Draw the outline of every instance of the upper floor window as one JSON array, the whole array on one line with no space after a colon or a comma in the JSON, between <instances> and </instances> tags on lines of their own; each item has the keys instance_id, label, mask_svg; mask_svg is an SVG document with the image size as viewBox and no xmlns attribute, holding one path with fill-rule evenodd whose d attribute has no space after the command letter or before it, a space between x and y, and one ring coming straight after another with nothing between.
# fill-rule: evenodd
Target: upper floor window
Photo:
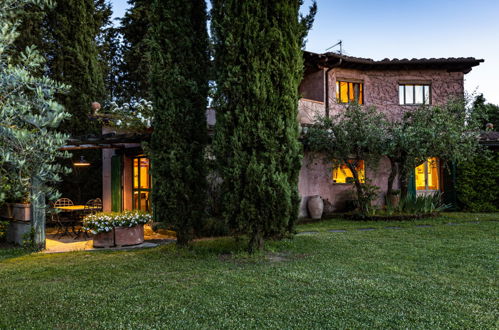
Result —
<instances>
[{"instance_id":1,"label":"upper floor window","mask_svg":"<svg viewBox=\"0 0 499 330\"><path fill-rule=\"evenodd\" d=\"M363 104L363 83L350 82L344 81L336 81L336 98L338 103L348 103L355 102L359 104Z\"/></svg>"},{"instance_id":2,"label":"upper floor window","mask_svg":"<svg viewBox=\"0 0 499 330\"><path fill-rule=\"evenodd\" d=\"M399 84L399 105L415 105L430 104L431 100L430 89L430 84Z\"/></svg>"}]
</instances>

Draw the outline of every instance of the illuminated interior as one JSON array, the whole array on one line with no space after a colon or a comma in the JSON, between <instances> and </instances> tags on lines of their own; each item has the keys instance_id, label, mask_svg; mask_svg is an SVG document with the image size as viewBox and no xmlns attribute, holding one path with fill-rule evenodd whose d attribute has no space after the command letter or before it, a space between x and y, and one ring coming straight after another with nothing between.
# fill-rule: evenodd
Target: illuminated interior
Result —
<instances>
[{"instance_id":1,"label":"illuminated interior","mask_svg":"<svg viewBox=\"0 0 499 330\"><path fill-rule=\"evenodd\" d=\"M148 158L142 157L133 158L133 182L132 191L133 195L132 200L133 209L135 210L150 211L150 196L151 188L150 167L150 163Z\"/></svg>"},{"instance_id":2,"label":"illuminated interior","mask_svg":"<svg viewBox=\"0 0 499 330\"><path fill-rule=\"evenodd\" d=\"M428 160L422 164L416 167L415 172L416 190L434 190L436 191L440 189L439 182L439 172L438 159L435 157L431 158L428 158Z\"/></svg>"},{"instance_id":3,"label":"illuminated interior","mask_svg":"<svg viewBox=\"0 0 499 330\"><path fill-rule=\"evenodd\" d=\"M337 102L342 103L347 103L356 102L359 104L363 104L363 83L357 83L341 81L336 81L336 94Z\"/></svg>"},{"instance_id":4,"label":"illuminated interior","mask_svg":"<svg viewBox=\"0 0 499 330\"><path fill-rule=\"evenodd\" d=\"M341 165L333 169L332 178L334 183L353 183L353 175L351 171L346 164L341 164ZM360 182L365 183L365 170L364 161L362 160L357 164L356 168L359 178ZM354 163L354 160L351 160L350 163Z\"/></svg>"}]
</instances>

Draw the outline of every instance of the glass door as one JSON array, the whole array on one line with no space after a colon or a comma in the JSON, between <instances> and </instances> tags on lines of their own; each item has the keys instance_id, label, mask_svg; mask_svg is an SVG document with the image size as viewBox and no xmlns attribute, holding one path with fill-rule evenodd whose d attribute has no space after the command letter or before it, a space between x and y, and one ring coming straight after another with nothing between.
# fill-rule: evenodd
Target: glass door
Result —
<instances>
[{"instance_id":1,"label":"glass door","mask_svg":"<svg viewBox=\"0 0 499 330\"><path fill-rule=\"evenodd\" d=\"M132 162L133 170L132 198L132 205L134 210L139 210L149 212L151 209L150 202L151 186L150 167L150 163L149 159L143 156L134 157Z\"/></svg>"}]
</instances>

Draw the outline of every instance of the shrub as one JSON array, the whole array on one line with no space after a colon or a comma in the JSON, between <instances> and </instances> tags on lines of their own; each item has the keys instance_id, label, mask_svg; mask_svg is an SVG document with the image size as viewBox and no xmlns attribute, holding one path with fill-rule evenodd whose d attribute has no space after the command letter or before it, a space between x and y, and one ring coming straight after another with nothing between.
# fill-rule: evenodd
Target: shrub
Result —
<instances>
[{"instance_id":1,"label":"shrub","mask_svg":"<svg viewBox=\"0 0 499 330\"><path fill-rule=\"evenodd\" d=\"M0 242L2 242L6 240L7 232L7 230L9 223L8 221L0 221Z\"/></svg>"},{"instance_id":2,"label":"shrub","mask_svg":"<svg viewBox=\"0 0 499 330\"><path fill-rule=\"evenodd\" d=\"M417 196L407 195L406 197L401 199L399 204L394 210L400 213L417 215L430 214L443 211L451 207L451 204L444 204L442 201L442 193L435 193L433 194L423 195Z\"/></svg>"},{"instance_id":3,"label":"shrub","mask_svg":"<svg viewBox=\"0 0 499 330\"><path fill-rule=\"evenodd\" d=\"M463 164L458 167L457 172L456 186L458 201L464 210L475 212L495 212L499 211L499 179L499 153L494 153L490 152L479 155L472 160Z\"/></svg>"},{"instance_id":4,"label":"shrub","mask_svg":"<svg viewBox=\"0 0 499 330\"><path fill-rule=\"evenodd\" d=\"M121 213L107 212L99 213L92 215L86 216L83 221L83 228L93 234L96 234L102 232L107 232L111 231L114 227L132 227L137 225L144 224L152 220L152 215L148 213L137 211L128 211Z\"/></svg>"}]
</instances>

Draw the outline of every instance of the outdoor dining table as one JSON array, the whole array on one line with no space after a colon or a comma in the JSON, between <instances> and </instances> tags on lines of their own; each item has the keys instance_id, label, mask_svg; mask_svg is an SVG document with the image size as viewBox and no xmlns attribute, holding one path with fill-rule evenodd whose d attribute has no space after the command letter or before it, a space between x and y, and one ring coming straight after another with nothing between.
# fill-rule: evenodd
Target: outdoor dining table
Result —
<instances>
[{"instance_id":1,"label":"outdoor dining table","mask_svg":"<svg viewBox=\"0 0 499 330\"><path fill-rule=\"evenodd\" d=\"M69 227L72 227L73 234L76 236L75 239L79 237L80 236L80 232L79 230L77 234L75 231L75 225L78 221L78 217L75 215L79 212L90 210L100 210L101 208L96 206L80 205L73 205L69 206L58 206L53 208L60 210L60 212L75 214L72 218L75 220L73 221L64 223L66 227L65 229L65 233L69 233Z\"/></svg>"},{"instance_id":2,"label":"outdoor dining table","mask_svg":"<svg viewBox=\"0 0 499 330\"><path fill-rule=\"evenodd\" d=\"M63 212L69 212L82 211L86 209L89 210L87 209L96 210L101 208L99 207L88 206L82 205L74 205L70 206L59 206L54 208L61 210Z\"/></svg>"}]
</instances>

